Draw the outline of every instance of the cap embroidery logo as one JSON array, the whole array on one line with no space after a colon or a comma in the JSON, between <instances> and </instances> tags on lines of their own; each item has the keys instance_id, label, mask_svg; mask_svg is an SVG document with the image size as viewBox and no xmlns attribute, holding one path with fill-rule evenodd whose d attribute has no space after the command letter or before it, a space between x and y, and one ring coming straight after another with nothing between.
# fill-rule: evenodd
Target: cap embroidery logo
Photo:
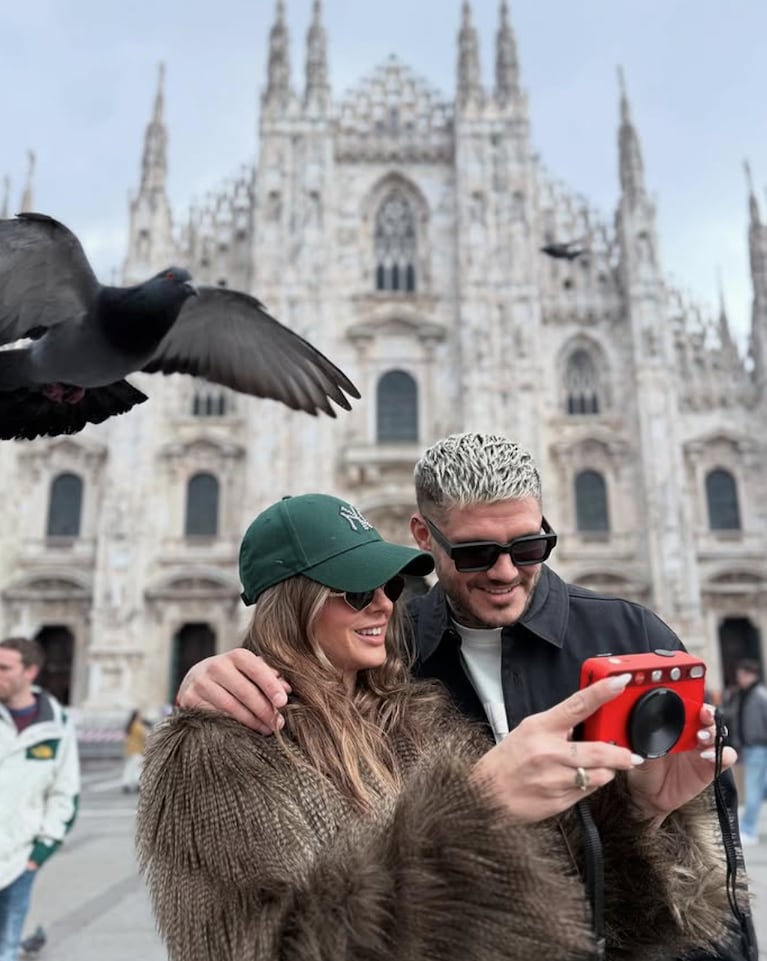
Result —
<instances>
[{"instance_id":1,"label":"cap embroidery logo","mask_svg":"<svg viewBox=\"0 0 767 961\"><path fill-rule=\"evenodd\" d=\"M361 513L357 508L350 505L344 505L339 510L340 516L347 520L352 530L357 531L359 527L363 531L369 530L373 527Z\"/></svg>"}]
</instances>

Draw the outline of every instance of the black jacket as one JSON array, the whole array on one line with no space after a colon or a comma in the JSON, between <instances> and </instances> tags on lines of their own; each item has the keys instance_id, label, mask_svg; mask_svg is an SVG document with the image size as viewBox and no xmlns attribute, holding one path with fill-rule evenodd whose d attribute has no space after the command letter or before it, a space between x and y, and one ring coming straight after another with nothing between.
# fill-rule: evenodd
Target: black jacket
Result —
<instances>
[{"instance_id":1,"label":"black jacket","mask_svg":"<svg viewBox=\"0 0 767 961\"><path fill-rule=\"evenodd\" d=\"M622 654L685 649L677 635L652 611L635 602L596 593L566 582L544 564L529 607L519 621L502 629L501 672L504 699L510 731L530 714L548 710L579 688L581 663L587 658L605 653ZM438 583L427 594L412 598L407 606L413 623L415 657L414 672L417 677L438 679L445 685L457 707L466 715L487 725L488 735L492 736L481 703L463 667L460 655L460 637L451 622L444 592ZM718 955L696 954L695 961L752 961L738 943L721 947ZM724 772L725 790L732 798L733 819L738 823L734 784L730 772ZM752 943L757 944L750 917L748 923Z\"/></svg>"}]
</instances>

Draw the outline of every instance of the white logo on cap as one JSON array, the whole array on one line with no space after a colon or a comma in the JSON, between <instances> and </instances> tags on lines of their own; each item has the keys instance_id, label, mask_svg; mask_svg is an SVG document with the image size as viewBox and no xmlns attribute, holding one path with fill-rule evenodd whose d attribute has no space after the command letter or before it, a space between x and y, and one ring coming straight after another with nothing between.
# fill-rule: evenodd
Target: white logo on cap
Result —
<instances>
[{"instance_id":1,"label":"white logo on cap","mask_svg":"<svg viewBox=\"0 0 767 961\"><path fill-rule=\"evenodd\" d=\"M344 505L339 509L339 513L344 519L348 521L352 530L357 531L358 525L363 531L372 529L373 526L356 507L349 505Z\"/></svg>"}]
</instances>

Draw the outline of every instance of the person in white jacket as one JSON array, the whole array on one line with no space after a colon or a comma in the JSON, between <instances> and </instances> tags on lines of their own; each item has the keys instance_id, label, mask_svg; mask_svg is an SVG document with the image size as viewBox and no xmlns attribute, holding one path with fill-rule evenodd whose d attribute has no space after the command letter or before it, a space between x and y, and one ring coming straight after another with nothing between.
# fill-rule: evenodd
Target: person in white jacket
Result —
<instances>
[{"instance_id":1,"label":"person in white jacket","mask_svg":"<svg viewBox=\"0 0 767 961\"><path fill-rule=\"evenodd\" d=\"M74 822L80 790L79 762L74 724L55 698L33 685L44 660L43 650L36 642L22 638L0 639L0 961L17 961L23 927L30 901L32 885L38 869L59 846Z\"/></svg>"}]
</instances>

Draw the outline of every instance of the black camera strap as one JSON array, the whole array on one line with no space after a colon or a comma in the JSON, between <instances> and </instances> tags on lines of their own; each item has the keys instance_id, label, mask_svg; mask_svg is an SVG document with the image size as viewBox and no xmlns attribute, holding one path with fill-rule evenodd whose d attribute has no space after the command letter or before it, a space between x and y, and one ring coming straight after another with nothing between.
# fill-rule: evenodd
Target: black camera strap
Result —
<instances>
[{"instance_id":1,"label":"black camera strap","mask_svg":"<svg viewBox=\"0 0 767 961\"><path fill-rule=\"evenodd\" d=\"M592 922L595 941L594 961L602 961L605 954L604 915L604 869L602 844L598 829L594 821L588 799L584 799L576 805L582 832L584 852L584 879L592 911Z\"/></svg>"},{"instance_id":2,"label":"black camera strap","mask_svg":"<svg viewBox=\"0 0 767 961\"><path fill-rule=\"evenodd\" d=\"M747 959L757 961L757 948L752 938L751 927L738 902L737 895L738 852L733 830L732 821L725 797L721 781L723 750L728 732L723 716L717 708L715 712L715 763L714 792L716 809L721 831L726 860L726 884L728 901L733 915L738 923Z\"/></svg>"},{"instance_id":3,"label":"black camera strap","mask_svg":"<svg viewBox=\"0 0 767 961\"><path fill-rule=\"evenodd\" d=\"M717 816L719 821L726 861L726 882L728 902L732 913L738 923L744 947L744 957L750 961L757 961L757 949L752 937L751 927L738 902L737 895L738 853L731 819L721 782L723 752L727 731L722 714L717 710L715 714L715 775L713 784ZM602 844L598 829L594 821L588 799L583 799L576 806L581 827L584 852L584 880L592 912L592 922L595 939L594 961L603 961L605 952L604 917L604 868Z\"/></svg>"}]
</instances>

